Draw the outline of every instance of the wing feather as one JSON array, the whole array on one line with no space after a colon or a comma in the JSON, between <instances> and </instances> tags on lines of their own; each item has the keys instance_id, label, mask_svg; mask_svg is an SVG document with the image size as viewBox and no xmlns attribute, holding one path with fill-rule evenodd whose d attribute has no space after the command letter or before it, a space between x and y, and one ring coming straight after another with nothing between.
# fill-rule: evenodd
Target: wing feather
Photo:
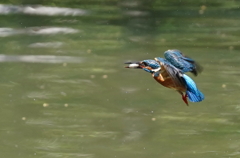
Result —
<instances>
[{"instance_id":1,"label":"wing feather","mask_svg":"<svg viewBox=\"0 0 240 158\"><path fill-rule=\"evenodd\" d=\"M202 68L197 62L192 59L188 57L183 55L179 50L169 50L165 52L164 51L164 56L166 59L168 61L177 68L184 72L184 73L187 72L192 72L196 77L202 70Z\"/></svg>"},{"instance_id":2,"label":"wing feather","mask_svg":"<svg viewBox=\"0 0 240 158\"><path fill-rule=\"evenodd\" d=\"M181 70L180 70L175 67L169 62L165 59L158 57L154 59L157 61L158 61L161 66L161 69L164 69L168 74L173 81L173 83L174 83L176 87L183 87L185 86L185 82L182 76L182 74Z\"/></svg>"}]
</instances>

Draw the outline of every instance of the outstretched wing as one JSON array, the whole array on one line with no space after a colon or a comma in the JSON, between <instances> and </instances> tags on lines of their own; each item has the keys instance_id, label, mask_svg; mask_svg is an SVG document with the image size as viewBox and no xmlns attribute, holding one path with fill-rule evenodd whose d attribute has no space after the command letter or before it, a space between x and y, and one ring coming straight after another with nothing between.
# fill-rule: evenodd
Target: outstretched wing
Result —
<instances>
[{"instance_id":1,"label":"outstretched wing","mask_svg":"<svg viewBox=\"0 0 240 158\"><path fill-rule=\"evenodd\" d=\"M181 71L185 73L186 72L191 72L196 76L202 71L202 67L198 64L192 59L183 55L179 50L169 50L165 52L164 51L164 56L166 59L168 61L177 68L181 70Z\"/></svg>"},{"instance_id":2,"label":"outstretched wing","mask_svg":"<svg viewBox=\"0 0 240 158\"><path fill-rule=\"evenodd\" d=\"M173 66L170 62L165 59L158 57L156 57L155 60L158 61L161 67L161 71L166 71L169 76L173 81L173 82L175 85L175 87L185 87L185 82L182 76L184 74L181 72L182 71Z\"/></svg>"}]
</instances>

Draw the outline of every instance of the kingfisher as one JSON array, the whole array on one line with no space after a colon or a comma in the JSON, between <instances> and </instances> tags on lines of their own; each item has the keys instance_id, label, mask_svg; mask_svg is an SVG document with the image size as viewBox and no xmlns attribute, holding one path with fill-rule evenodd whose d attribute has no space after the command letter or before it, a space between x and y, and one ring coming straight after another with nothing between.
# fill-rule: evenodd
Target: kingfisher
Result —
<instances>
[{"instance_id":1,"label":"kingfisher","mask_svg":"<svg viewBox=\"0 0 240 158\"><path fill-rule=\"evenodd\" d=\"M172 50L168 50L164 52L164 55L165 59L160 57L157 57L153 59L149 59L136 62L128 62L124 63L129 65L125 67L127 68L133 68L142 69L147 72L150 73L155 80L162 85L166 87L177 91L182 96L182 100L189 106L187 97L192 102L200 102L204 99L204 95L197 87L196 83L187 75L184 73L190 72L194 74L196 76L202 71L202 67L196 62L192 59L184 55L181 51L174 49Z\"/></svg>"}]
</instances>

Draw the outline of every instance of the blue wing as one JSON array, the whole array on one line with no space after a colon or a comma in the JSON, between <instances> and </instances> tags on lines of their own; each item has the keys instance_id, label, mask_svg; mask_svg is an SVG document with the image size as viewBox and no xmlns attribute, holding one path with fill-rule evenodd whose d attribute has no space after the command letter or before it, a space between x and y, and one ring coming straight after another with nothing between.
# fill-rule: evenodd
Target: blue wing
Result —
<instances>
[{"instance_id":1,"label":"blue wing","mask_svg":"<svg viewBox=\"0 0 240 158\"><path fill-rule=\"evenodd\" d=\"M197 87L194 81L188 76L184 74L182 75L184 76L182 76L185 82L187 90L186 92L188 97L191 102L199 102L203 100L204 100L204 95Z\"/></svg>"},{"instance_id":2,"label":"blue wing","mask_svg":"<svg viewBox=\"0 0 240 158\"><path fill-rule=\"evenodd\" d=\"M202 67L198 64L192 59L183 55L179 50L169 50L165 52L164 51L164 56L166 59L168 61L177 68L181 70L183 73L188 72L192 72L196 77L199 71L200 72L202 71Z\"/></svg>"}]
</instances>

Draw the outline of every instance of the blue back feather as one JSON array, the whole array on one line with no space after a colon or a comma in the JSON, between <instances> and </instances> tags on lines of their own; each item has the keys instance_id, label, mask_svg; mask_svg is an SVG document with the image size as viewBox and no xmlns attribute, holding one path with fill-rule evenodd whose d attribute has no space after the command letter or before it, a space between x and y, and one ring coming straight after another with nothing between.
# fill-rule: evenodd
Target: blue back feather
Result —
<instances>
[{"instance_id":1,"label":"blue back feather","mask_svg":"<svg viewBox=\"0 0 240 158\"><path fill-rule=\"evenodd\" d=\"M170 61L169 63L169 61L165 59L160 57L156 57L156 59L164 64L172 65Z\"/></svg>"},{"instance_id":2,"label":"blue back feather","mask_svg":"<svg viewBox=\"0 0 240 158\"><path fill-rule=\"evenodd\" d=\"M184 74L183 73L183 77L187 88L186 94L187 92L187 96L188 96L190 101L193 102L199 102L203 100L204 100L204 95L197 87L194 81L188 76Z\"/></svg>"}]
</instances>

